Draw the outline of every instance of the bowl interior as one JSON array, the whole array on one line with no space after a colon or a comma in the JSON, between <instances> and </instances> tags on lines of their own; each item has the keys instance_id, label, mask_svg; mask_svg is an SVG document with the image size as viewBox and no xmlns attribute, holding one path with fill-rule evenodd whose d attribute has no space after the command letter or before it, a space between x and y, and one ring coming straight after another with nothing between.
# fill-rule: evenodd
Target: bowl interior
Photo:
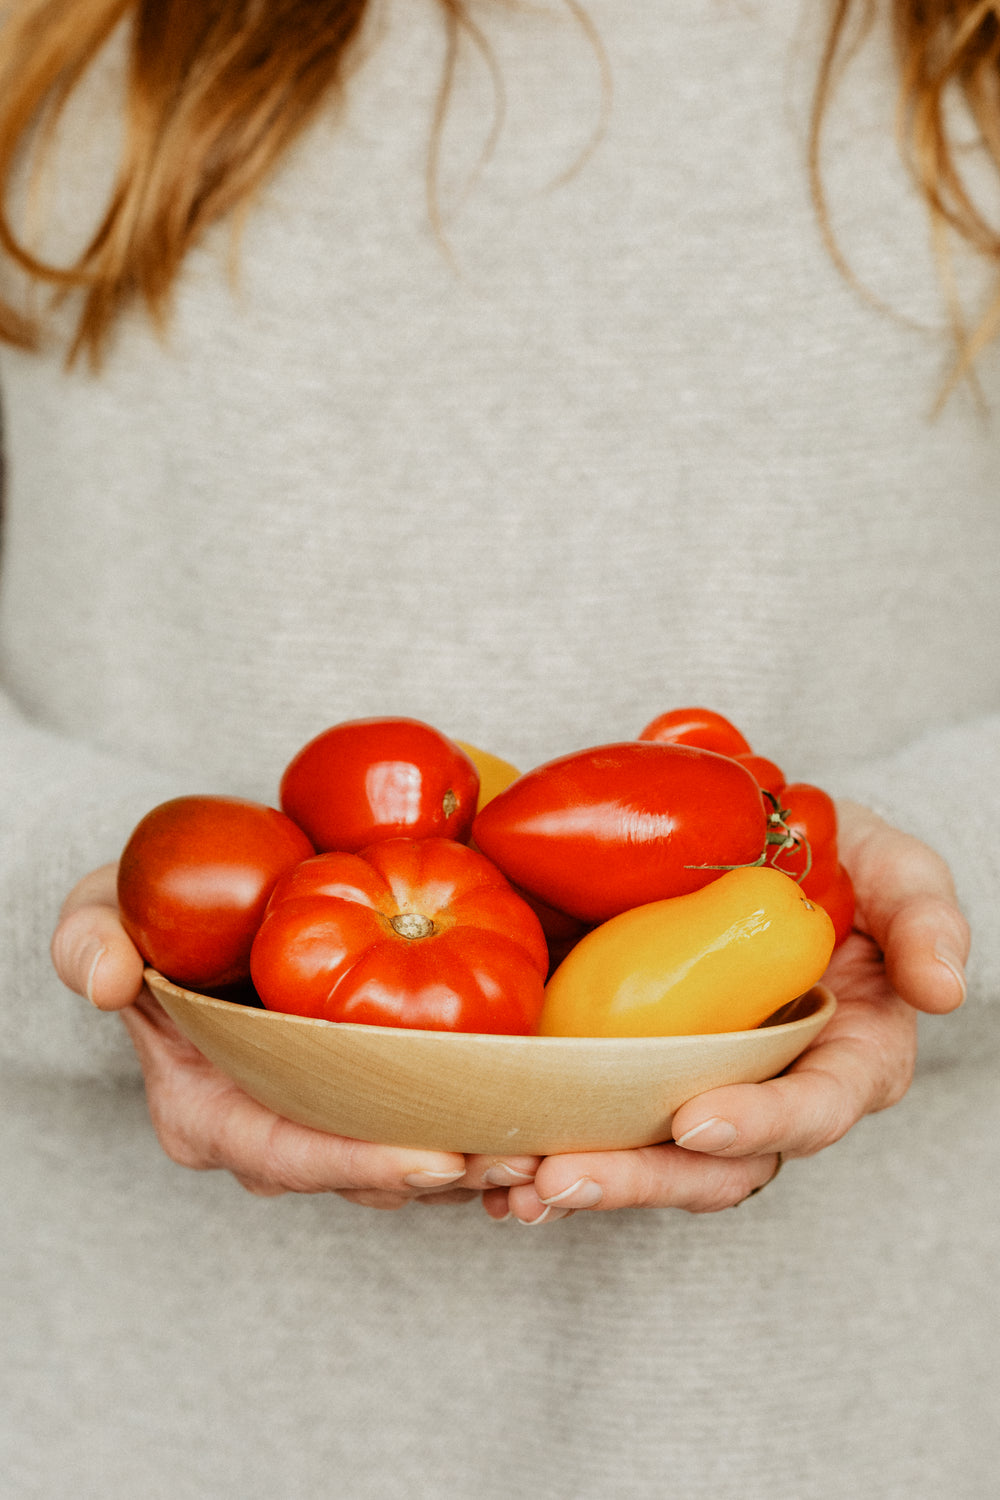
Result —
<instances>
[{"instance_id":1,"label":"bowl interior","mask_svg":"<svg viewBox=\"0 0 1000 1500\"><path fill-rule=\"evenodd\" d=\"M818 985L756 1030L700 1036L637 1038L535 1038L421 1031L326 1022L245 1006L188 992L148 969L147 983L183 1033L213 1062L255 1099L287 1118L327 1132L380 1143L465 1152L535 1154L632 1147L669 1140L673 1113L692 1096L725 1083L762 1081L783 1071L827 1024L836 1005L831 992Z\"/></svg>"}]
</instances>

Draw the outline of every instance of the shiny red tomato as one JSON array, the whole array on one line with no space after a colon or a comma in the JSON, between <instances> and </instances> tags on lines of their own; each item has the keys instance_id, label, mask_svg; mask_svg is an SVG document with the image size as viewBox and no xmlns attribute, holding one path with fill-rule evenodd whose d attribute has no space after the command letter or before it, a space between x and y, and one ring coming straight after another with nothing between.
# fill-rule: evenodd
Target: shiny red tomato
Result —
<instances>
[{"instance_id":1,"label":"shiny red tomato","mask_svg":"<svg viewBox=\"0 0 1000 1500\"><path fill-rule=\"evenodd\" d=\"M118 867L118 898L123 926L147 962L175 982L204 990L234 985L248 976L251 946L277 879L315 852L305 834L281 811L255 802L220 796L183 796L158 805L141 820L127 842Z\"/></svg>"},{"instance_id":2,"label":"shiny red tomato","mask_svg":"<svg viewBox=\"0 0 1000 1500\"><path fill-rule=\"evenodd\" d=\"M699 889L727 869L763 859L769 820L761 791L751 773L732 758L694 747L656 742L632 741L579 751L524 774L480 811L473 828L474 843L518 886L549 905L584 922L601 922L632 907Z\"/></svg>"},{"instance_id":3,"label":"shiny red tomato","mask_svg":"<svg viewBox=\"0 0 1000 1500\"><path fill-rule=\"evenodd\" d=\"M591 929L591 925L554 908L523 890L518 890L518 894L524 898L539 919L547 944L549 956L549 973L553 971L583 936Z\"/></svg>"},{"instance_id":4,"label":"shiny red tomato","mask_svg":"<svg viewBox=\"0 0 1000 1500\"><path fill-rule=\"evenodd\" d=\"M783 825L797 841L794 847L772 846L768 853L768 863L799 880L805 893L814 897L833 881L838 865L837 837L838 829L836 809L832 798L819 787L806 783L793 783L782 787L779 798Z\"/></svg>"},{"instance_id":5,"label":"shiny red tomato","mask_svg":"<svg viewBox=\"0 0 1000 1500\"><path fill-rule=\"evenodd\" d=\"M835 946L839 946L850 934L853 929L855 910L855 895L850 875L842 865L838 865L833 875L822 889L805 892L814 903L825 910L833 922L835 933Z\"/></svg>"},{"instance_id":6,"label":"shiny red tomato","mask_svg":"<svg viewBox=\"0 0 1000 1500\"><path fill-rule=\"evenodd\" d=\"M638 736L639 740L689 745L731 756L752 754L751 746L742 734L731 722L715 711L701 707L672 709L663 713L646 725Z\"/></svg>"},{"instance_id":7,"label":"shiny red tomato","mask_svg":"<svg viewBox=\"0 0 1000 1500\"><path fill-rule=\"evenodd\" d=\"M485 857L452 839L384 840L358 853L324 853L300 865L277 885L252 950L252 976L258 993L267 1008L333 1021L435 1030L529 1035L541 1011L548 960L546 942L536 915Z\"/></svg>"},{"instance_id":8,"label":"shiny red tomato","mask_svg":"<svg viewBox=\"0 0 1000 1500\"><path fill-rule=\"evenodd\" d=\"M777 797L785 785L785 775L782 769L769 759L753 754L742 754L734 757L752 773L761 789Z\"/></svg>"},{"instance_id":9,"label":"shiny red tomato","mask_svg":"<svg viewBox=\"0 0 1000 1500\"><path fill-rule=\"evenodd\" d=\"M348 721L332 726L305 745L288 764L280 783L281 808L308 834L318 850L357 851L381 839L443 837L466 840L476 811L480 780L475 765L462 748L430 725L411 718L378 717Z\"/></svg>"}]
</instances>

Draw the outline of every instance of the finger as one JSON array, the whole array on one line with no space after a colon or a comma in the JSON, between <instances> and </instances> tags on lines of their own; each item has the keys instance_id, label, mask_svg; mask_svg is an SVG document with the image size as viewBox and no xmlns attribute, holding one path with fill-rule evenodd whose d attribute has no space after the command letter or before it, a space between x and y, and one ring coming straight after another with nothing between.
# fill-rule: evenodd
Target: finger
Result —
<instances>
[{"instance_id":1,"label":"finger","mask_svg":"<svg viewBox=\"0 0 1000 1500\"><path fill-rule=\"evenodd\" d=\"M237 1173L232 1173L236 1180L243 1188L255 1196L268 1197L276 1197L283 1196L287 1190L275 1185L263 1183L257 1179Z\"/></svg>"},{"instance_id":2,"label":"finger","mask_svg":"<svg viewBox=\"0 0 1000 1500\"><path fill-rule=\"evenodd\" d=\"M448 1206L466 1203L481 1196L476 1192L458 1189L447 1192L406 1197L401 1195L371 1190L340 1190L337 1195L345 1200L362 1206L391 1211L404 1207L412 1202L421 1206Z\"/></svg>"},{"instance_id":3,"label":"finger","mask_svg":"<svg viewBox=\"0 0 1000 1500\"><path fill-rule=\"evenodd\" d=\"M196 1170L227 1169L241 1181L252 1182L260 1189L307 1193L373 1190L409 1200L427 1192L438 1193L461 1180L466 1166L461 1154L378 1145L326 1134L283 1119L249 1097L183 1040L155 1002L147 998L122 1013L139 1058L146 1082L150 1113L161 1145L174 1162Z\"/></svg>"},{"instance_id":4,"label":"finger","mask_svg":"<svg viewBox=\"0 0 1000 1500\"><path fill-rule=\"evenodd\" d=\"M397 1211L410 1203L411 1199L405 1195L369 1190L346 1190L337 1190L337 1196L356 1205L384 1211Z\"/></svg>"},{"instance_id":5,"label":"finger","mask_svg":"<svg viewBox=\"0 0 1000 1500\"><path fill-rule=\"evenodd\" d=\"M964 971L970 948L970 928L957 903L953 879L946 861L921 841L894 828L875 815L853 803L839 803L841 853L852 874L858 900L858 923L881 947L891 985L911 1006L934 1014L953 1010L964 1001L966 990Z\"/></svg>"},{"instance_id":6,"label":"finger","mask_svg":"<svg viewBox=\"0 0 1000 1500\"><path fill-rule=\"evenodd\" d=\"M117 863L109 863L87 874L75 885L66 898L61 909L60 916L66 916L81 906L105 905L117 910Z\"/></svg>"},{"instance_id":7,"label":"finger","mask_svg":"<svg viewBox=\"0 0 1000 1500\"><path fill-rule=\"evenodd\" d=\"M508 1200L509 1195L506 1189L496 1188L483 1191L481 1195L482 1205L488 1216L495 1221L499 1222L508 1219L511 1215Z\"/></svg>"},{"instance_id":8,"label":"finger","mask_svg":"<svg viewBox=\"0 0 1000 1500\"><path fill-rule=\"evenodd\" d=\"M916 1008L931 1013L947 1013L963 1003L966 993L965 966L970 946L969 924L955 906L929 895L912 897L885 916L881 940L885 955L886 971L893 988Z\"/></svg>"},{"instance_id":9,"label":"finger","mask_svg":"<svg viewBox=\"0 0 1000 1500\"><path fill-rule=\"evenodd\" d=\"M431 1207L448 1206L464 1204L480 1198L480 1192L462 1187L457 1187L443 1192L422 1194L417 1196L414 1201L421 1207Z\"/></svg>"},{"instance_id":10,"label":"finger","mask_svg":"<svg viewBox=\"0 0 1000 1500\"><path fill-rule=\"evenodd\" d=\"M539 1156L489 1155L471 1155L466 1158L465 1186L482 1189L505 1188L532 1182L541 1160Z\"/></svg>"},{"instance_id":11,"label":"finger","mask_svg":"<svg viewBox=\"0 0 1000 1500\"><path fill-rule=\"evenodd\" d=\"M695 1213L711 1213L736 1206L775 1175L779 1163L775 1153L753 1158L729 1159L698 1155L669 1144L622 1151L578 1154L545 1158L533 1184L510 1189L507 1197L512 1215L521 1223L532 1227L555 1221L579 1210L603 1211L627 1208L676 1208Z\"/></svg>"},{"instance_id":12,"label":"finger","mask_svg":"<svg viewBox=\"0 0 1000 1500\"><path fill-rule=\"evenodd\" d=\"M135 1001L142 990L143 960L121 926L116 909L104 904L76 904L59 921L52 938L51 957L59 977L68 988L86 997L97 1007L104 1010L119 1010Z\"/></svg>"},{"instance_id":13,"label":"finger","mask_svg":"<svg viewBox=\"0 0 1000 1500\"><path fill-rule=\"evenodd\" d=\"M898 996L887 993L876 1006L866 1001L844 1001L821 1036L782 1076L764 1083L728 1086L704 1093L678 1109L673 1121L674 1141L683 1150L731 1159L778 1151L788 1157L812 1155L839 1140L862 1116L891 1106L902 1098L911 1081L916 1058L916 1015Z\"/></svg>"}]
</instances>

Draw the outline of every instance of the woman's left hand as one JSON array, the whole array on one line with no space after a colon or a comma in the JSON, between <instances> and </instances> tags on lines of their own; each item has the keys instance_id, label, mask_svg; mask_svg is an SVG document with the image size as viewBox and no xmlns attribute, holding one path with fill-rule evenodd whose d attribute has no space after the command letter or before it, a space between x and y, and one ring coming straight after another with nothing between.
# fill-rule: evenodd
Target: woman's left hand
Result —
<instances>
[{"instance_id":1,"label":"woman's left hand","mask_svg":"<svg viewBox=\"0 0 1000 1500\"><path fill-rule=\"evenodd\" d=\"M513 1175L494 1159L471 1159L463 1187L482 1187L484 1207L493 1219L513 1215L524 1224L551 1222L579 1209L604 1210L632 1207L675 1207L699 1214L734 1207L773 1178L782 1158L810 1156L839 1140L861 1117L899 1102L910 1084L916 1059L916 1012L944 1013L959 1007L965 995L964 967L969 947L969 926L958 907L949 868L934 851L853 802L838 805L840 857L853 878L857 901L856 930L837 950L823 979L839 1001L835 1016L813 1044L778 1078L761 1084L725 1086L690 1100L674 1115L672 1143L633 1150L552 1156L541 1160L529 1181L531 1163L519 1158Z\"/></svg>"}]
</instances>

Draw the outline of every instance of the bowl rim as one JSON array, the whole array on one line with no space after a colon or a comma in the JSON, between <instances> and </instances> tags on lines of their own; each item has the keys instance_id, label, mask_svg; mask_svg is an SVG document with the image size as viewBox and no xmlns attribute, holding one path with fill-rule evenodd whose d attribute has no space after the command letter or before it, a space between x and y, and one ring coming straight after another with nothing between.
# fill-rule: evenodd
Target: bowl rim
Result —
<instances>
[{"instance_id":1,"label":"bowl rim","mask_svg":"<svg viewBox=\"0 0 1000 1500\"><path fill-rule=\"evenodd\" d=\"M794 1000L778 1008L774 1014L798 1005L809 996L816 995L816 1002L805 1014L788 1021L769 1024L767 1019L756 1027L738 1031L633 1037L542 1036L454 1031L373 1025L334 1021L252 1006L200 993L177 983L148 965L144 970L144 981L148 984L150 977L169 990L210 1009L253 1015L255 1025L294 1023L304 1027L372 1037L419 1037L436 1039L442 1046L454 1041L475 1039L493 1045L529 1045L534 1048L593 1050L626 1044L660 1044L702 1046L711 1039L724 1037L734 1040L759 1036L762 1031L778 1036L815 1026L821 1018L823 1028L835 1013L836 1001L833 991L820 981Z\"/></svg>"}]
</instances>

